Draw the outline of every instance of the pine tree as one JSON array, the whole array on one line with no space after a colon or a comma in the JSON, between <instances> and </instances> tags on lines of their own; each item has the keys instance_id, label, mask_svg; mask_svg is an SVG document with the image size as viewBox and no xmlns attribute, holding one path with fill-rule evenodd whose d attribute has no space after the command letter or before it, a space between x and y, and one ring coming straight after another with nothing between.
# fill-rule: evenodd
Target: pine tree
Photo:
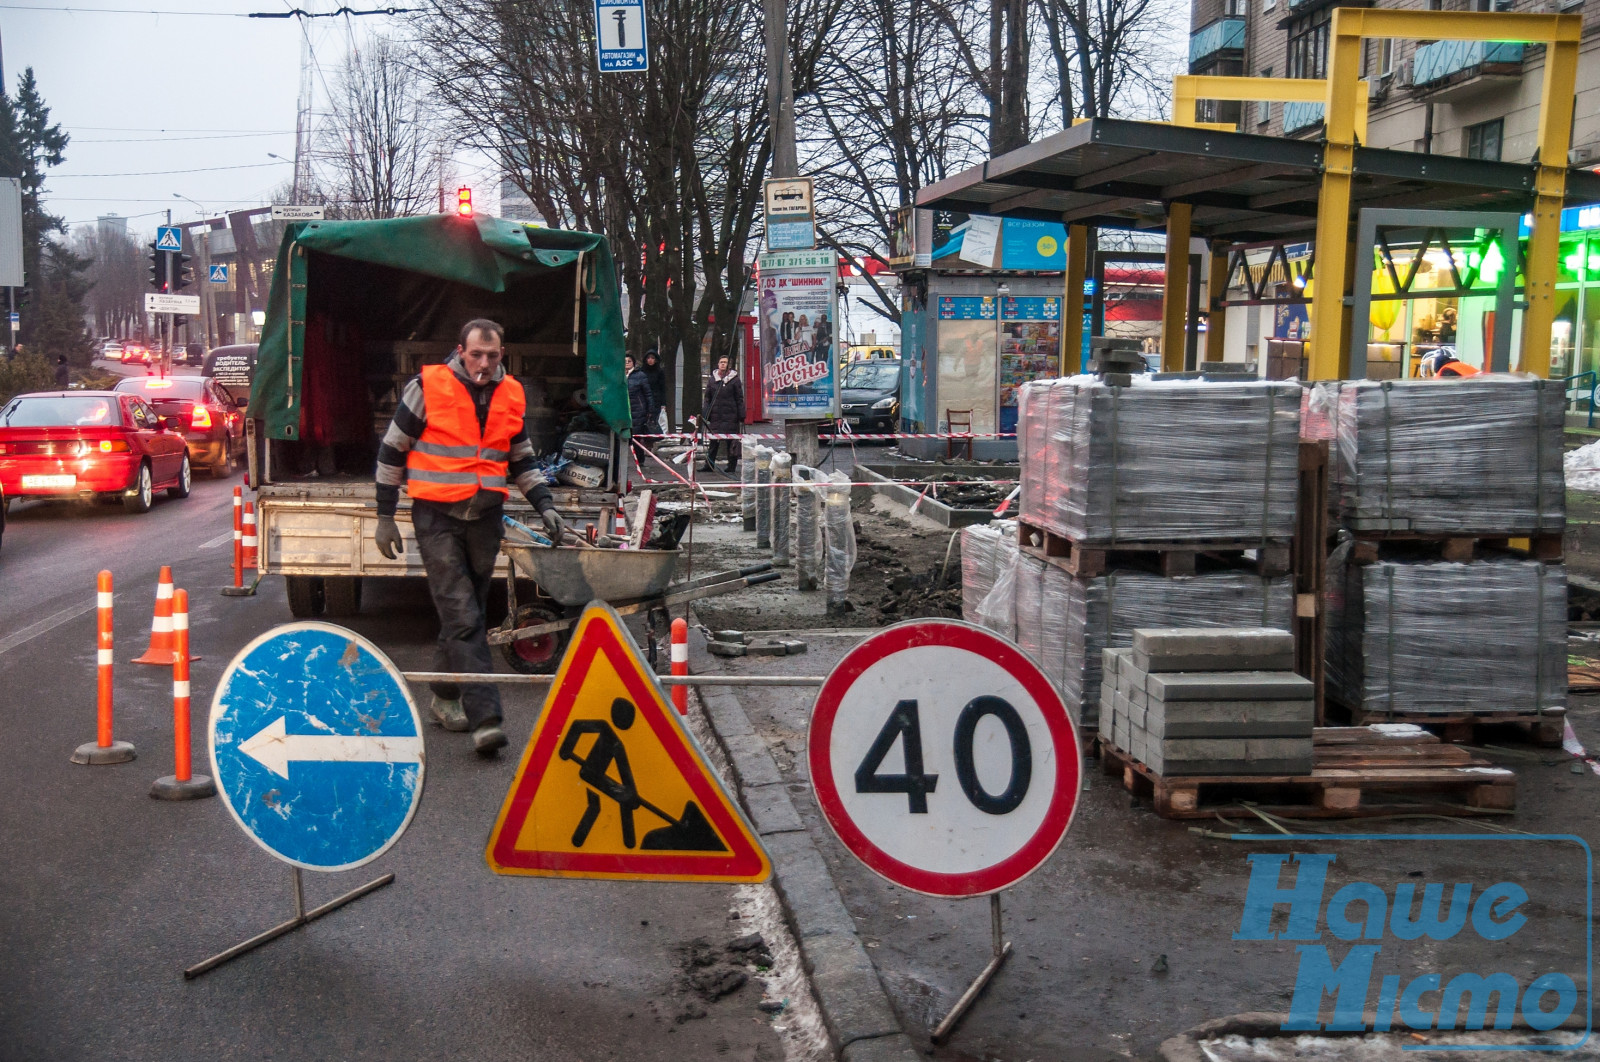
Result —
<instances>
[{"instance_id":1,"label":"pine tree","mask_svg":"<svg viewBox=\"0 0 1600 1062\"><path fill-rule=\"evenodd\" d=\"M82 338L82 301L88 285L82 276L88 264L52 239L65 231L64 219L45 210L42 201L46 170L62 164L70 137L58 124L50 121L50 110L41 95L31 66L19 78L15 97L0 96L0 176L16 176L21 184L24 280L32 300L23 306L21 340L34 345L45 341L39 329L46 326L52 357L59 352L87 364L87 341ZM68 319L70 314L77 318L75 332Z\"/></svg>"}]
</instances>

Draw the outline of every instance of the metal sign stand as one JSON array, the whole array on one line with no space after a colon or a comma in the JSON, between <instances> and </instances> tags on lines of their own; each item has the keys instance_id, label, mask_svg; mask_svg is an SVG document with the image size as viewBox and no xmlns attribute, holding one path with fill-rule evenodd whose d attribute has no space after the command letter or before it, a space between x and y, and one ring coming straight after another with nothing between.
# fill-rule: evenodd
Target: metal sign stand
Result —
<instances>
[{"instance_id":1,"label":"metal sign stand","mask_svg":"<svg viewBox=\"0 0 1600 1062\"><path fill-rule=\"evenodd\" d=\"M1012 943L1003 939L1001 893L993 893L990 897L992 932L992 956L988 963L933 1031L931 1038L933 1045L943 1045L948 1039L955 1027L977 999L1012 952Z\"/></svg>"},{"instance_id":2,"label":"metal sign stand","mask_svg":"<svg viewBox=\"0 0 1600 1062\"><path fill-rule=\"evenodd\" d=\"M292 883L295 905L295 914L293 918L184 970L184 979L190 980L295 929L299 928L346 904L393 882L396 875L391 872L309 911L305 910L301 867L292 866Z\"/></svg>"}]
</instances>

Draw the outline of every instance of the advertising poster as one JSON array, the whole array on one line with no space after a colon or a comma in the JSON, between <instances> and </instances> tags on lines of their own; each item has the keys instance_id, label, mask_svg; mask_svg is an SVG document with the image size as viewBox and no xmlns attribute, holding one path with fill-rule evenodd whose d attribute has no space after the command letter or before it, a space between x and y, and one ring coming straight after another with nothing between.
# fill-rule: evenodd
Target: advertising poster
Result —
<instances>
[{"instance_id":1,"label":"advertising poster","mask_svg":"<svg viewBox=\"0 0 1600 1062\"><path fill-rule=\"evenodd\" d=\"M763 392L767 415L774 418L819 418L836 413L838 338L836 298L837 259L831 250L762 254L758 263L758 323Z\"/></svg>"}]
</instances>

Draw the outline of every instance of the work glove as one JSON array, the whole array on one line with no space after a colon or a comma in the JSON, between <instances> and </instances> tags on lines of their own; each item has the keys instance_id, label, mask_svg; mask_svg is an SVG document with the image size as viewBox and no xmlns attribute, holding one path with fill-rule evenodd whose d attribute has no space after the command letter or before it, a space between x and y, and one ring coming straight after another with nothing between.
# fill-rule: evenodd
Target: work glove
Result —
<instances>
[{"instance_id":1,"label":"work glove","mask_svg":"<svg viewBox=\"0 0 1600 1062\"><path fill-rule=\"evenodd\" d=\"M558 511L553 506L540 511L540 517L552 540L557 544L561 543L565 525Z\"/></svg>"},{"instance_id":2,"label":"work glove","mask_svg":"<svg viewBox=\"0 0 1600 1062\"><path fill-rule=\"evenodd\" d=\"M386 558L391 560L404 552L402 537L394 518L390 516L379 516L374 540L379 552Z\"/></svg>"}]
</instances>

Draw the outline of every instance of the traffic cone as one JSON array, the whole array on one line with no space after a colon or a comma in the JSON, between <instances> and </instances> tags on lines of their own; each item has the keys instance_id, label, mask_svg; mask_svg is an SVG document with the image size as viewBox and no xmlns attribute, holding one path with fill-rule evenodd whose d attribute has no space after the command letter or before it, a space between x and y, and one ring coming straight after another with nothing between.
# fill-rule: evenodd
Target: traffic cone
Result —
<instances>
[{"instance_id":1,"label":"traffic cone","mask_svg":"<svg viewBox=\"0 0 1600 1062\"><path fill-rule=\"evenodd\" d=\"M672 676L685 676L689 675L688 650L688 629L686 619L678 618L671 622L670 667ZM688 707L688 686L674 685L671 691L672 700L679 715L687 715Z\"/></svg>"},{"instance_id":2,"label":"traffic cone","mask_svg":"<svg viewBox=\"0 0 1600 1062\"><path fill-rule=\"evenodd\" d=\"M149 647L144 655L135 659L133 663L171 667L177 660L172 618L173 578L170 566L162 566L160 571Z\"/></svg>"},{"instance_id":3,"label":"traffic cone","mask_svg":"<svg viewBox=\"0 0 1600 1062\"><path fill-rule=\"evenodd\" d=\"M242 537L243 557L243 569L250 572L258 567L258 547L256 515L253 502L245 502L243 514L243 533Z\"/></svg>"},{"instance_id":4,"label":"traffic cone","mask_svg":"<svg viewBox=\"0 0 1600 1062\"><path fill-rule=\"evenodd\" d=\"M628 527L626 515L620 501L615 514L614 527L614 537L625 542L628 537Z\"/></svg>"}]
</instances>

